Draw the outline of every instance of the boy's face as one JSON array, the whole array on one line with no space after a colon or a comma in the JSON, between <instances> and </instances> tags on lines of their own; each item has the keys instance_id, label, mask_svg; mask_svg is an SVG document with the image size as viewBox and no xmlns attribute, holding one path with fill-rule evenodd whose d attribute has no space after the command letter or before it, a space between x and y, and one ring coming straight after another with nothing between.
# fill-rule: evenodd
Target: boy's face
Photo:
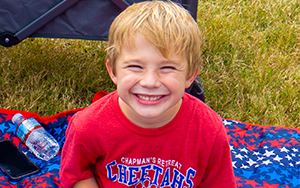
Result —
<instances>
[{"instance_id":1,"label":"boy's face","mask_svg":"<svg viewBox=\"0 0 300 188\"><path fill-rule=\"evenodd\" d=\"M191 78L187 79L188 66L186 57L182 55L173 55L168 59L163 56L157 48L139 33L137 33L133 39L133 45L129 45L128 42L125 42L116 61L115 72L113 72L109 65L108 60L106 63L107 68L112 80L117 86L117 90L120 97L119 100L119 104L122 111L128 119L137 125L146 128L155 128L163 126L172 120L176 115L180 108L185 88L190 86L197 74L197 71Z\"/></svg>"}]
</instances>

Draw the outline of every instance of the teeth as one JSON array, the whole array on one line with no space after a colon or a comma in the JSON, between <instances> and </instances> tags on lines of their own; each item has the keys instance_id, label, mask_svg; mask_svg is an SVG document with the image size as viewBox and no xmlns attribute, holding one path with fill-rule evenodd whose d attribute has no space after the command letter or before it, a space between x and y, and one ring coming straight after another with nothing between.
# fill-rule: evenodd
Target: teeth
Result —
<instances>
[{"instance_id":1,"label":"teeth","mask_svg":"<svg viewBox=\"0 0 300 188\"><path fill-rule=\"evenodd\" d=\"M152 101L157 100L163 97L162 95L158 96L154 96L150 97L148 96L138 95L137 94L138 98L145 100Z\"/></svg>"}]
</instances>

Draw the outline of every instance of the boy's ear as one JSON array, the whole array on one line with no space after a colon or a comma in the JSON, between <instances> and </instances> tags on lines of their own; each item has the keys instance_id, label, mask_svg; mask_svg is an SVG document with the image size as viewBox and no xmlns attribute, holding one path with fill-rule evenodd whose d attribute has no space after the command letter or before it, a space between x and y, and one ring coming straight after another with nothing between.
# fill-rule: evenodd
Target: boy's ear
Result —
<instances>
[{"instance_id":1,"label":"boy's ear","mask_svg":"<svg viewBox=\"0 0 300 188\"><path fill-rule=\"evenodd\" d=\"M193 82L197 76L199 72L200 68L196 68L198 69L192 74L190 78L186 80L185 88L189 88L190 86Z\"/></svg>"},{"instance_id":2,"label":"boy's ear","mask_svg":"<svg viewBox=\"0 0 300 188\"><path fill-rule=\"evenodd\" d=\"M109 60L107 58L106 63L106 67L108 72L111 79L114 83L115 84L117 85L117 78L114 73L114 72L110 66L109 64Z\"/></svg>"}]
</instances>

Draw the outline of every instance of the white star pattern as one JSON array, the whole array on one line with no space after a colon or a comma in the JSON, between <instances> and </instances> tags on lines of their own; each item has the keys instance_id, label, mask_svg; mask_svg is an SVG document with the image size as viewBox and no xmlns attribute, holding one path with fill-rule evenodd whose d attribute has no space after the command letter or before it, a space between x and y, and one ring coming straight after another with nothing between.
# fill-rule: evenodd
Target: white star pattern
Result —
<instances>
[{"instance_id":1,"label":"white star pattern","mask_svg":"<svg viewBox=\"0 0 300 188\"><path fill-rule=\"evenodd\" d=\"M284 157L287 158L289 161L292 160L292 156L291 158L288 154L287 156Z\"/></svg>"},{"instance_id":2,"label":"white star pattern","mask_svg":"<svg viewBox=\"0 0 300 188\"><path fill-rule=\"evenodd\" d=\"M260 153L259 152L255 152L254 150L253 155L260 155Z\"/></svg>"},{"instance_id":3,"label":"white star pattern","mask_svg":"<svg viewBox=\"0 0 300 188\"><path fill-rule=\"evenodd\" d=\"M271 164L273 163L269 161L271 160L267 160L262 162L262 163L266 165Z\"/></svg>"},{"instance_id":4,"label":"white star pattern","mask_svg":"<svg viewBox=\"0 0 300 188\"><path fill-rule=\"evenodd\" d=\"M240 154L239 154L234 157L236 158L240 158L238 159L243 160L244 157Z\"/></svg>"},{"instance_id":5,"label":"white star pattern","mask_svg":"<svg viewBox=\"0 0 300 188\"><path fill-rule=\"evenodd\" d=\"M278 155L272 160L277 161L280 163L280 161L284 158L280 158Z\"/></svg>"},{"instance_id":6,"label":"white star pattern","mask_svg":"<svg viewBox=\"0 0 300 188\"><path fill-rule=\"evenodd\" d=\"M300 158L299 131L284 129L280 130L280 128L254 126L250 125L240 126L233 121L230 126L226 127L230 134L234 142L230 146L232 157L232 163L236 176L243 178L239 180L238 179L239 187L247 187L249 183L247 180L254 180L250 187L265 187L265 185L274 185L274 187L287 187L300 188L299 175ZM243 142L239 143L239 139L243 139ZM229 119L225 124L230 124Z\"/></svg>"},{"instance_id":7,"label":"white star pattern","mask_svg":"<svg viewBox=\"0 0 300 188\"><path fill-rule=\"evenodd\" d=\"M236 164L236 161L233 161L232 164L233 168L238 168L234 165Z\"/></svg>"},{"instance_id":8,"label":"white star pattern","mask_svg":"<svg viewBox=\"0 0 300 188\"><path fill-rule=\"evenodd\" d=\"M248 153L248 150L245 148L244 148L239 151L243 152Z\"/></svg>"},{"instance_id":9,"label":"white star pattern","mask_svg":"<svg viewBox=\"0 0 300 188\"><path fill-rule=\"evenodd\" d=\"M298 152L299 150L295 148L293 148L291 149L295 152Z\"/></svg>"},{"instance_id":10,"label":"white star pattern","mask_svg":"<svg viewBox=\"0 0 300 188\"><path fill-rule=\"evenodd\" d=\"M225 126L230 125L233 123L226 121L228 120L223 120L223 123Z\"/></svg>"},{"instance_id":11,"label":"white star pattern","mask_svg":"<svg viewBox=\"0 0 300 188\"><path fill-rule=\"evenodd\" d=\"M243 169L248 169L250 167L248 166L247 166L243 164L242 165L240 168Z\"/></svg>"},{"instance_id":12,"label":"white star pattern","mask_svg":"<svg viewBox=\"0 0 300 188\"><path fill-rule=\"evenodd\" d=\"M290 151L288 150L284 147L280 149L280 152L284 152L288 153Z\"/></svg>"},{"instance_id":13,"label":"white star pattern","mask_svg":"<svg viewBox=\"0 0 300 188\"><path fill-rule=\"evenodd\" d=\"M247 161L246 161L251 167L253 164L257 164L257 162L252 160L251 158Z\"/></svg>"},{"instance_id":14,"label":"white star pattern","mask_svg":"<svg viewBox=\"0 0 300 188\"><path fill-rule=\"evenodd\" d=\"M263 160L265 157L258 157L257 161Z\"/></svg>"},{"instance_id":15,"label":"white star pattern","mask_svg":"<svg viewBox=\"0 0 300 188\"><path fill-rule=\"evenodd\" d=\"M266 150L266 153L262 155L269 157L272 155L276 155L274 154L274 150L270 151Z\"/></svg>"}]
</instances>

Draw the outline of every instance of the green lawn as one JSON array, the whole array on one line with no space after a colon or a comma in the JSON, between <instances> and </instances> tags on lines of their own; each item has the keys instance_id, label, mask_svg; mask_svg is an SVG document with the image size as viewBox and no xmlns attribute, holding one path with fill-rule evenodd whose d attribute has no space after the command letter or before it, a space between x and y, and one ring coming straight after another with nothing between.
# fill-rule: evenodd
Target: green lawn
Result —
<instances>
[{"instance_id":1,"label":"green lawn","mask_svg":"<svg viewBox=\"0 0 300 188\"><path fill-rule=\"evenodd\" d=\"M203 34L203 65L199 74L205 87L206 103L223 117L256 124L292 127L300 127L300 4L298 0L259 0L255 1L241 0L200 0L198 11L198 24ZM43 116L49 116L67 110L86 107L91 103L93 95L99 90L110 92L116 89L110 80L104 66L105 50L105 42L95 41L57 39L27 39L19 44L10 48L0 47L0 107L3 108L35 112Z\"/></svg>"}]
</instances>

